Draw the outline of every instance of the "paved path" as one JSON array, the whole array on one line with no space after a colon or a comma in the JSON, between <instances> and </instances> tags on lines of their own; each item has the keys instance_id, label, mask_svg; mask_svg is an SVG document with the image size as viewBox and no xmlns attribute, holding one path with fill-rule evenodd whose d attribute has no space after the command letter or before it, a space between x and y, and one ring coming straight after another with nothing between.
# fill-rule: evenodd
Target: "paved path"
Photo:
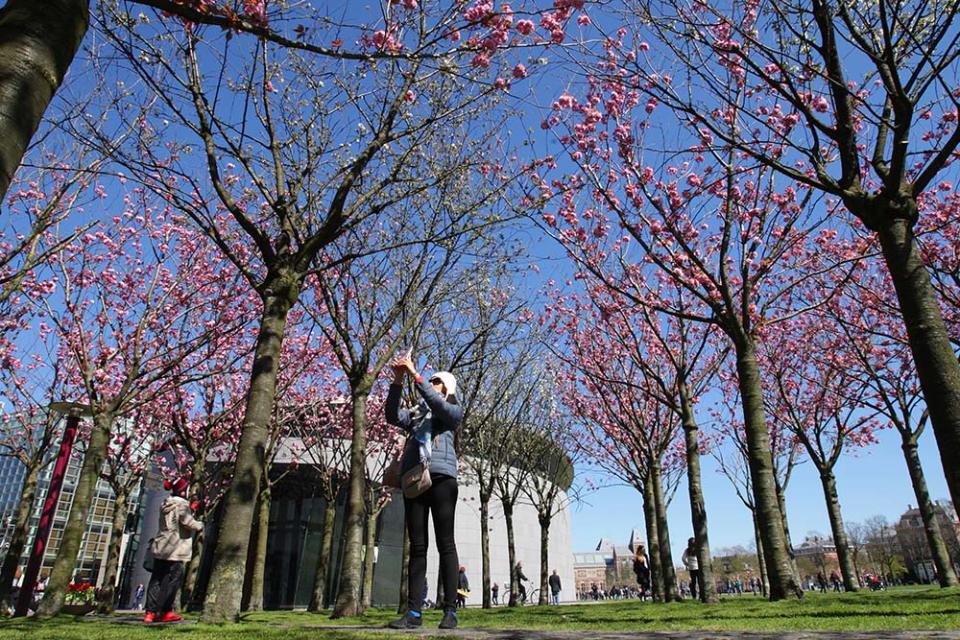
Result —
<instances>
[{"instance_id":1,"label":"paved path","mask_svg":"<svg viewBox=\"0 0 960 640\"><path fill-rule=\"evenodd\" d=\"M463 627L454 631L441 630L431 626L418 630L391 630L380 626L324 625L297 624L289 628L310 630L318 640L323 640L323 630L376 632L387 638L456 638L462 640L960 640L960 631L893 631L871 632L777 632L763 633L734 631L718 632L691 631L677 632L630 632L626 631L610 632L597 631L541 630L492 630ZM114 617L87 616L84 621L97 621L125 624L142 624L142 615ZM256 623L271 626L285 627L284 623ZM185 620L175 626L196 624L191 620Z\"/></svg>"}]
</instances>

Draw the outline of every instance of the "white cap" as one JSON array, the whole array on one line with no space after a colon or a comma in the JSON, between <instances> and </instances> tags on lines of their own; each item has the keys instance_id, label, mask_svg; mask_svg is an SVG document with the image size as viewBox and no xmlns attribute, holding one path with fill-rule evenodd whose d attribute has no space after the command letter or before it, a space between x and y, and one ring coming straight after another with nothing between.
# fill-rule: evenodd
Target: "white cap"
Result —
<instances>
[{"instance_id":1,"label":"white cap","mask_svg":"<svg viewBox=\"0 0 960 640\"><path fill-rule=\"evenodd\" d=\"M438 378L446 388L448 396L457 394L456 393L457 382L455 377L452 373L441 371L432 374L429 378L431 381Z\"/></svg>"}]
</instances>

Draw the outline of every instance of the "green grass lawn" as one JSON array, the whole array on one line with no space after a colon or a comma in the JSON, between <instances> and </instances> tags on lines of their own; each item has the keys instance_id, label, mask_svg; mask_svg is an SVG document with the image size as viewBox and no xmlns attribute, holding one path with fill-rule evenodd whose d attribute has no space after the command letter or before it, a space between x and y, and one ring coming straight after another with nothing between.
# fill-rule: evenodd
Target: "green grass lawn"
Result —
<instances>
[{"instance_id":1,"label":"green grass lawn","mask_svg":"<svg viewBox=\"0 0 960 640\"><path fill-rule=\"evenodd\" d=\"M497 608L492 610L468 609L460 613L461 627L499 629L562 629L572 631L673 631L694 630L717 631L804 631L960 630L960 589L943 590L935 587L903 587L881 592L864 592L853 594L807 594L804 599L770 603L754 596L726 597L718 605L706 606L690 601L659 606L634 600L554 607ZM321 638L332 640L366 640L383 636L368 628L381 626L396 616L392 610L375 610L362 617L348 620L330 620L328 615L302 612L263 612L244 615L242 624L222 627L204 625L146 626L120 623L110 619L60 617L52 621L12 620L0 622L0 638L29 638L33 640L155 640L178 639L267 640ZM425 614L425 625L434 628L441 614L432 611ZM366 630L322 629L331 626L356 625Z\"/></svg>"}]
</instances>

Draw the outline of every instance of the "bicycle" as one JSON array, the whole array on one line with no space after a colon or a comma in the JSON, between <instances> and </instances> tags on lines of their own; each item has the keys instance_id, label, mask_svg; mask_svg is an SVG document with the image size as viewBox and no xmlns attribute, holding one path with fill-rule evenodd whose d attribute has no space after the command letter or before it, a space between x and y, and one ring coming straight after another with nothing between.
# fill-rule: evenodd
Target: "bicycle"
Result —
<instances>
[{"instance_id":1,"label":"bicycle","mask_svg":"<svg viewBox=\"0 0 960 640\"><path fill-rule=\"evenodd\" d=\"M539 598L540 589L538 588L532 590L528 592L524 604L528 602L536 606L539 602L538 598Z\"/></svg>"}]
</instances>

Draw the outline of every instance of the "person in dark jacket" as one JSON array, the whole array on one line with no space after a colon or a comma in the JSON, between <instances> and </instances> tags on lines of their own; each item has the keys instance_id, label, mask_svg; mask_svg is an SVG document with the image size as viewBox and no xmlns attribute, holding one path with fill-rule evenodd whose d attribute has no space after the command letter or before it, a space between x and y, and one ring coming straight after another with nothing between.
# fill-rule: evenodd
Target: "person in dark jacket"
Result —
<instances>
[{"instance_id":1,"label":"person in dark jacket","mask_svg":"<svg viewBox=\"0 0 960 640\"><path fill-rule=\"evenodd\" d=\"M196 503L190 504L185 497L189 485L185 479L180 478L173 482L165 485L173 493L161 504L159 529L156 535L151 541L151 550L154 558L152 571L146 595L146 612L144 618L144 623L163 622L175 622L183 619L173 612L174 604L184 573L184 563L190 560L192 553L192 540L194 533L202 531L204 527L203 523L193 517L192 513L197 507Z\"/></svg>"},{"instance_id":2,"label":"person in dark jacket","mask_svg":"<svg viewBox=\"0 0 960 640\"><path fill-rule=\"evenodd\" d=\"M522 562L518 561L515 566L514 571L514 579L515 591L518 595L520 602L525 604L527 595L525 586L523 585L523 581L527 581L528 579L524 574L522 570Z\"/></svg>"},{"instance_id":3,"label":"person in dark jacket","mask_svg":"<svg viewBox=\"0 0 960 640\"><path fill-rule=\"evenodd\" d=\"M640 591L641 600L645 600L649 596L650 586L650 574L649 561L643 544L638 544L636 548L633 563L633 568Z\"/></svg>"},{"instance_id":4,"label":"person in dark jacket","mask_svg":"<svg viewBox=\"0 0 960 640\"><path fill-rule=\"evenodd\" d=\"M415 498L404 497L405 517L410 547L408 566L408 612L404 617L389 623L390 628L406 629L419 628L422 624L423 597L420 587L425 579L428 536L427 530L428 516L432 514L442 577L444 615L439 628L452 629L457 627L458 556L454 536L454 517L458 494L456 453L454 447L454 433L462 421L463 411L456 398L456 379L450 372L437 372L427 379L418 374L409 353L390 365L395 375L384 406L387 423L400 427L410 435L401 460L401 476L422 462L427 463L432 481L431 488ZM408 374L415 379L415 389L422 399L414 410L400 409L400 402L403 382Z\"/></svg>"},{"instance_id":5,"label":"person in dark jacket","mask_svg":"<svg viewBox=\"0 0 960 640\"><path fill-rule=\"evenodd\" d=\"M559 603L559 595L561 591L561 582L559 576L555 568L552 573L548 578L548 582L551 594L551 603L558 605Z\"/></svg>"},{"instance_id":6,"label":"person in dark jacket","mask_svg":"<svg viewBox=\"0 0 960 640\"><path fill-rule=\"evenodd\" d=\"M465 572L466 570L465 566L460 566L458 578L457 601L458 608L464 608L466 605L466 598L469 594L470 588L468 579Z\"/></svg>"}]
</instances>

